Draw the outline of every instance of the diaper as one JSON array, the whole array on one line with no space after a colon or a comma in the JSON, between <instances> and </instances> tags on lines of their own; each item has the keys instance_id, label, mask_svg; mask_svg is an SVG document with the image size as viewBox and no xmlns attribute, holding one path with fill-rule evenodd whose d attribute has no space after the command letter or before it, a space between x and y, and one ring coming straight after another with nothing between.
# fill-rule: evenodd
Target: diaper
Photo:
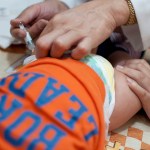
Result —
<instances>
[{"instance_id":1,"label":"diaper","mask_svg":"<svg viewBox=\"0 0 150 150\"><path fill-rule=\"evenodd\" d=\"M103 80L105 87L106 93L104 105L104 113L106 128L106 133L108 133L108 131L110 120L109 122L112 113L114 109L115 103L115 92L114 75L114 69L110 63L104 58L98 55L91 54L80 60L86 64L96 72L99 77Z\"/></svg>"}]
</instances>

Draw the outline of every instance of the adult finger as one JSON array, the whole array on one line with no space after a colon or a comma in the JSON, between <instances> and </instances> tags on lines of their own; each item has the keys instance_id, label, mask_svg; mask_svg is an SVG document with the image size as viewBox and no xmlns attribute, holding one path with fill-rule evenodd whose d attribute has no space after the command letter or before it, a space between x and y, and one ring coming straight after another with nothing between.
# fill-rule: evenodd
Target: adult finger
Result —
<instances>
[{"instance_id":1,"label":"adult finger","mask_svg":"<svg viewBox=\"0 0 150 150\"><path fill-rule=\"evenodd\" d=\"M148 77L143 73L137 70L132 69L127 67L119 66L117 66L116 69L129 77L136 81L139 85L145 89L150 92L150 86L149 88L150 82L150 78Z\"/></svg>"},{"instance_id":2,"label":"adult finger","mask_svg":"<svg viewBox=\"0 0 150 150\"><path fill-rule=\"evenodd\" d=\"M137 96L140 100L145 111L149 117L150 119L150 108L149 110L150 106L149 108L150 104L150 92L145 89L142 87L136 82L130 78L127 78L127 82L130 88Z\"/></svg>"},{"instance_id":3,"label":"adult finger","mask_svg":"<svg viewBox=\"0 0 150 150\"><path fill-rule=\"evenodd\" d=\"M83 36L79 33L81 32L79 32L72 30L59 37L54 41L52 47L51 52L51 56L54 57L58 58L62 56L65 51L70 50L74 45L78 45L77 44L81 39L82 41Z\"/></svg>"},{"instance_id":4,"label":"adult finger","mask_svg":"<svg viewBox=\"0 0 150 150\"><path fill-rule=\"evenodd\" d=\"M27 29L33 39L40 35L40 34L43 30L47 24L49 22L47 20L41 19L38 21L29 28ZM11 27L10 31L12 35L16 38L22 39L25 38L26 34L26 32L17 27L18 28L15 28Z\"/></svg>"},{"instance_id":5,"label":"adult finger","mask_svg":"<svg viewBox=\"0 0 150 150\"><path fill-rule=\"evenodd\" d=\"M137 64L141 64L142 65L149 69L150 69L150 67L148 63L143 59L132 59L125 61L125 64L123 65L127 66L131 64L134 64L136 67Z\"/></svg>"},{"instance_id":6,"label":"adult finger","mask_svg":"<svg viewBox=\"0 0 150 150\"><path fill-rule=\"evenodd\" d=\"M126 65L126 67L136 70L140 71L141 72L147 76L148 77L150 77L150 65L149 68L146 66L140 63L135 64L131 63L131 64Z\"/></svg>"},{"instance_id":7,"label":"adult finger","mask_svg":"<svg viewBox=\"0 0 150 150\"><path fill-rule=\"evenodd\" d=\"M38 21L29 28L28 31L33 39L39 36L43 30L46 26L48 22L47 20L41 19Z\"/></svg>"},{"instance_id":8,"label":"adult finger","mask_svg":"<svg viewBox=\"0 0 150 150\"><path fill-rule=\"evenodd\" d=\"M38 5L33 5L29 7L24 10L16 19L12 19L11 22L10 22L13 27L18 27L18 25L21 21L24 25L27 25L31 23L32 21L33 23L33 20L37 18L40 12L40 6Z\"/></svg>"},{"instance_id":9,"label":"adult finger","mask_svg":"<svg viewBox=\"0 0 150 150\"><path fill-rule=\"evenodd\" d=\"M129 86L139 98L140 99L147 99L148 95L148 92L143 88L136 82L132 79L128 77L127 80Z\"/></svg>"},{"instance_id":10,"label":"adult finger","mask_svg":"<svg viewBox=\"0 0 150 150\"><path fill-rule=\"evenodd\" d=\"M14 37L18 39L24 39L26 35L26 32L22 30L19 28L12 28L11 27L10 32L12 35Z\"/></svg>"},{"instance_id":11,"label":"adult finger","mask_svg":"<svg viewBox=\"0 0 150 150\"><path fill-rule=\"evenodd\" d=\"M77 60L80 59L89 54L92 49L91 39L89 38L84 38L72 52L71 54L72 58L77 59Z\"/></svg>"},{"instance_id":12,"label":"adult finger","mask_svg":"<svg viewBox=\"0 0 150 150\"><path fill-rule=\"evenodd\" d=\"M60 29L56 29L58 30L53 30L53 31L40 37L36 42L36 54L37 58L40 58L48 56L49 52L51 56L51 50L50 52L52 45L53 41L58 37L62 35L64 32L64 30Z\"/></svg>"},{"instance_id":13,"label":"adult finger","mask_svg":"<svg viewBox=\"0 0 150 150\"><path fill-rule=\"evenodd\" d=\"M124 65L124 66L137 70L143 72L148 78L150 75L150 65L143 59L135 59L137 60L131 59L133 60L127 60L125 64Z\"/></svg>"}]
</instances>

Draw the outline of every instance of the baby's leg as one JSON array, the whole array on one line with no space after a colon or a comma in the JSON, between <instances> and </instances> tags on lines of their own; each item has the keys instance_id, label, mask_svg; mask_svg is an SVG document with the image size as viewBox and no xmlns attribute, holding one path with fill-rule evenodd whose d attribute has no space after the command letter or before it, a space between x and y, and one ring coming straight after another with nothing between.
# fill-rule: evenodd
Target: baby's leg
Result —
<instances>
[{"instance_id":1,"label":"baby's leg","mask_svg":"<svg viewBox=\"0 0 150 150\"><path fill-rule=\"evenodd\" d=\"M109 129L110 131L115 129L119 127L125 123L141 109L141 104L137 96L132 92L128 86L126 79L126 76L120 72L116 70L115 71L115 84L116 98L116 102L115 107L110 119L110 127Z\"/></svg>"}]
</instances>

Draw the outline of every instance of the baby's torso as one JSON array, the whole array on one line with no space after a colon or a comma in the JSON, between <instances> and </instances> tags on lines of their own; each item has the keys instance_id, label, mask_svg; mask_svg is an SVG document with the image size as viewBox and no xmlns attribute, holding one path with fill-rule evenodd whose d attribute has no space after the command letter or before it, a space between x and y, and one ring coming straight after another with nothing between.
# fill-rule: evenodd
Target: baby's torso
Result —
<instances>
[{"instance_id":1,"label":"baby's torso","mask_svg":"<svg viewBox=\"0 0 150 150\"><path fill-rule=\"evenodd\" d=\"M98 55L92 54L90 54L80 60L82 62L89 66L98 76L103 81L105 88L105 100L104 105L105 121L108 127L109 121L109 119L113 111L115 103L115 96L114 73L114 69L108 60L105 59L105 58ZM25 64L27 64L37 59L36 58L33 54L33 56L31 56L25 60ZM64 56L67 57L69 56ZM69 63L68 65L70 65Z\"/></svg>"},{"instance_id":2,"label":"baby's torso","mask_svg":"<svg viewBox=\"0 0 150 150\"><path fill-rule=\"evenodd\" d=\"M38 60L30 64L23 68L18 72L0 80L0 104L1 102L0 111L0 125L1 129L0 136L0 142L5 144L0 145L0 149L7 149L11 150L18 149L33 149L37 146L37 149L45 149L42 147L49 147L52 149L61 149L63 145L75 146L71 143L75 141L80 145L88 146L89 149L101 149L104 145L104 129L103 106L105 95L105 89L102 81L93 70L83 63L67 58L62 60L51 58L43 58L45 59ZM56 134L52 138L51 134L52 132ZM42 141L42 145L38 144ZM71 149L69 146L65 148Z\"/></svg>"}]
</instances>

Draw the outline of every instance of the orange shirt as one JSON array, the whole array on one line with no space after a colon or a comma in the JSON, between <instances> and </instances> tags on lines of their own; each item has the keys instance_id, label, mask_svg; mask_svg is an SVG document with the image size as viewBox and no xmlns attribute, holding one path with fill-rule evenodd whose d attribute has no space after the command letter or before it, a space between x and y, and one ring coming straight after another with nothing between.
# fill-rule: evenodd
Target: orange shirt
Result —
<instances>
[{"instance_id":1,"label":"orange shirt","mask_svg":"<svg viewBox=\"0 0 150 150\"><path fill-rule=\"evenodd\" d=\"M0 150L66 150L104 150L104 135L105 131L104 125L103 106L105 94L104 84L94 71L85 64L69 58L63 59L45 58L36 61L26 66L18 72L0 80Z\"/></svg>"}]
</instances>

